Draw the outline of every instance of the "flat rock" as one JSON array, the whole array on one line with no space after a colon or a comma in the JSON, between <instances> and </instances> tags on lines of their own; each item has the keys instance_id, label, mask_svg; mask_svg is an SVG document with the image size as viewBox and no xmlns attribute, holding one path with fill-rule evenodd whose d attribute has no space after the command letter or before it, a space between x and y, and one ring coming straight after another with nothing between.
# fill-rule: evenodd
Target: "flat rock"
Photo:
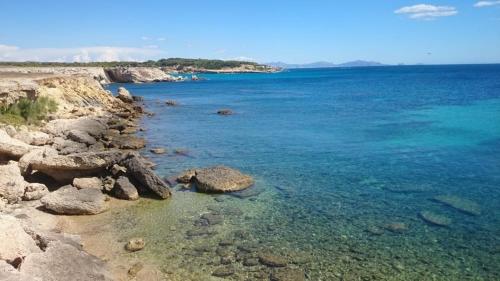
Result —
<instances>
[{"instance_id":1,"label":"flat rock","mask_svg":"<svg viewBox=\"0 0 500 281\"><path fill-rule=\"evenodd\" d=\"M35 131L21 131L15 135L14 138L15 138L22 141L27 144L38 146L41 146L49 143L51 139L50 135L47 134L43 132Z\"/></svg>"},{"instance_id":2,"label":"flat rock","mask_svg":"<svg viewBox=\"0 0 500 281\"><path fill-rule=\"evenodd\" d=\"M95 281L113 280L103 261L76 248L70 245L59 242L51 242L45 252L32 254L26 257L20 268L20 272L37 278L44 281L64 281L68 280L77 281L86 281L90 280Z\"/></svg>"},{"instance_id":3,"label":"flat rock","mask_svg":"<svg viewBox=\"0 0 500 281\"><path fill-rule=\"evenodd\" d=\"M227 277L233 275L235 272L233 268L231 267L222 267L215 269L212 274L213 276L220 277Z\"/></svg>"},{"instance_id":4,"label":"flat rock","mask_svg":"<svg viewBox=\"0 0 500 281\"><path fill-rule=\"evenodd\" d=\"M18 164L20 168L22 176L31 173L32 169L31 168L31 162L36 161L40 161L45 158L58 155L58 151L53 148L49 147L42 147L44 148L39 148L32 150L21 157Z\"/></svg>"},{"instance_id":5,"label":"flat rock","mask_svg":"<svg viewBox=\"0 0 500 281\"><path fill-rule=\"evenodd\" d=\"M481 212L480 208L478 204L470 200L451 195L442 195L434 197L434 200L441 203L453 208L470 215L476 215L476 216L481 214Z\"/></svg>"},{"instance_id":6,"label":"flat rock","mask_svg":"<svg viewBox=\"0 0 500 281\"><path fill-rule=\"evenodd\" d=\"M130 200L135 200L139 199L139 195L137 190L135 186L130 182L128 178L124 176L120 176L116 181L114 186L113 191L114 196L121 199Z\"/></svg>"},{"instance_id":7,"label":"flat rock","mask_svg":"<svg viewBox=\"0 0 500 281\"><path fill-rule=\"evenodd\" d=\"M254 184L253 178L248 175L246 175L234 169L222 166L209 167L211 168L200 169L196 170L196 173L194 177L194 181L196 185L198 190L204 192L229 192L242 190L247 188Z\"/></svg>"},{"instance_id":8,"label":"flat rock","mask_svg":"<svg viewBox=\"0 0 500 281\"><path fill-rule=\"evenodd\" d=\"M6 165L0 165L0 197L6 198L8 202L13 203L20 201L24 194L24 190L28 183L24 180L17 162L11 161Z\"/></svg>"},{"instance_id":9,"label":"flat rock","mask_svg":"<svg viewBox=\"0 0 500 281\"><path fill-rule=\"evenodd\" d=\"M15 268L13 266L2 260L0 260L0 280L5 281L37 281L32 277L23 273L21 273Z\"/></svg>"},{"instance_id":10,"label":"flat rock","mask_svg":"<svg viewBox=\"0 0 500 281\"><path fill-rule=\"evenodd\" d=\"M59 119L53 120L47 123L43 129L43 131L49 134L61 137L65 137L69 131L73 130L77 130L85 132L90 135L96 137L100 137L106 132L107 126L100 120L90 117L82 117L75 119Z\"/></svg>"},{"instance_id":11,"label":"flat rock","mask_svg":"<svg viewBox=\"0 0 500 281\"><path fill-rule=\"evenodd\" d=\"M221 109L217 111L217 114L220 115L226 116L234 114L234 112L232 110L228 109Z\"/></svg>"},{"instance_id":12,"label":"flat rock","mask_svg":"<svg viewBox=\"0 0 500 281\"><path fill-rule=\"evenodd\" d=\"M429 211L423 211L419 213L420 217L425 221L433 225L440 226L448 226L452 223L451 219L445 216Z\"/></svg>"},{"instance_id":13,"label":"flat rock","mask_svg":"<svg viewBox=\"0 0 500 281\"><path fill-rule=\"evenodd\" d=\"M0 260L4 260L9 263L15 266L19 265L25 257L32 253L36 253L41 252L32 237L25 232L20 222L14 217L7 215L0 215Z\"/></svg>"},{"instance_id":14,"label":"flat rock","mask_svg":"<svg viewBox=\"0 0 500 281\"><path fill-rule=\"evenodd\" d=\"M394 233L396 233L400 234L405 232L408 230L408 226L406 223L398 222L394 222L386 225L385 226L386 229Z\"/></svg>"},{"instance_id":15,"label":"flat rock","mask_svg":"<svg viewBox=\"0 0 500 281\"><path fill-rule=\"evenodd\" d=\"M73 129L74 130L70 130L67 135L68 139L79 143L83 143L87 145L92 145L96 143L97 141L96 139L86 132L84 131Z\"/></svg>"},{"instance_id":16,"label":"flat rock","mask_svg":"<svg viewBox=\"0 0 500 281\"><path fill-rule=\"evenodd\" d=\"M74 215L88 215L101 213L107 209L107 206L105 202L106 196L99 190L91 188L81 189L71 186L66 186L45 196L41 200L41 202L45 208L59 214Z\"/></svg>"},{"instance_id":17,"label":"flat rock","mask_svg":"<svg viewBox=\"0 0 500 281\"><path fill-rule=\"evenodd\" d=\"M139 138L131 135L121 135L119 136L113 137L111 141L111 146L114 147L121 149L126 149L135 150L140 149L145 147L146 143L144 139L143 138Z\"/></svg>"}]
</instances>

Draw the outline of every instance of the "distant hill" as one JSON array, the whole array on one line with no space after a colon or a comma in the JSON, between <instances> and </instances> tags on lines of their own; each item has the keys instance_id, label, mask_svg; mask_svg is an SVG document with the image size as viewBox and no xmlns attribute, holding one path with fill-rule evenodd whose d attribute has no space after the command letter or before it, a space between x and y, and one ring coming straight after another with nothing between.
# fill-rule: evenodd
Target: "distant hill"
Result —
<instances>
[{"instance_id":1,"label":"distant hill","mask_svg":"<svg viewBox=\"0 0 500 281\"><path fill-rule=\"evenodd\" d=\"M265 63L265 65L289 69L300 68L320 68L343 67L357 67L380 66L384 66L384 64L377 62L369 61L357 60L355 61L347 62L339 64L335 64L330 62L326 62L322 61L304 64L289 64L282 62L275 62Z\"/></svg>"}]
</instances>

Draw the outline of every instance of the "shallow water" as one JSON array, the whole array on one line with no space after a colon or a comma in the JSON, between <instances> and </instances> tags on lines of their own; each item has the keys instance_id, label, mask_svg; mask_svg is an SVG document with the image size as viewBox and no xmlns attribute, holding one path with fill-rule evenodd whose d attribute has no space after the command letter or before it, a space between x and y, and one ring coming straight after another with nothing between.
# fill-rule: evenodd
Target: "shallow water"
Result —
<instances>
[{"instance_id":1,"label":"shallow water","mask_svg":"<svg viewBox=\"0 0 500 281\"><path fill-rule=\"evenodd\" d=\"M296 70L273 74L201 75L208 80L182 83L124 84L133 94L144 96L146 107L157 115L142 120L149 147L163 146L170 151L165 155L151 155L146 148L143 152L158 164L158 174L168 177L188 168L222 164L234 167L252 175L256 180L254 196L243 198L227 195L205 195L176 188L172 199L165 201L147 200L114 218L114 224L121 239L141 234L153 245L136 254L157 263L169 280L220 280L210 274L218 268L230 266L236 272L225 279L242 280L261 280L273 270L261 265L245 267L237 258L263 252L270 252L287 258L288 268L304 270L308 280L500 280L500 65L471 65L467 66L431 66ZM422 219L422 210L446 218L447 226L438 226ZM208 226L200 225L200 215L221 213L222 222ZM457 196L464 207L451 206L434 199L438 195ZM231 108L236 114L225 117L214 114L220 108ZM167 107L163 102L169 98L178 101L181 106ZM219 241L234 240L233 245L221 247ZM187 151L187 156L174 153L177 148ZM221 257L229 257L228 265L221 265ZM188 235L194 230L205 234L197 236ZM111 91L121 85L110 85Z\"/></svg>"}]
</instances>

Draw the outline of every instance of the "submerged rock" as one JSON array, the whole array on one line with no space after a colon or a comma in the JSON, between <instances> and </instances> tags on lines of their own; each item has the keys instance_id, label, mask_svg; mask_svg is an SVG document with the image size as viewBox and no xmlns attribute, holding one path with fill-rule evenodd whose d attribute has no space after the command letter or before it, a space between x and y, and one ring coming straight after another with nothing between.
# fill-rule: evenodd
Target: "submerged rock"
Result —
<instances>
[{"instance_id":1,"label":"submerged rock","mask_svg":"<svg viewBox=\"0 0 500 281\"><path fill-rule=\"evenodd\" d=\"M397 222L392 223L388 224L384 227L388 230L394 233L396 233L400 234L406 232L408 229L408 225L405 223Z\"/></svg>"},{"instance_id":2,"label":"submerged rock","mask_svg":"<svg viewBox=\"0 0 500 281\"><path fill-rule=\"evenodd\" d=\"M305 281L305 275L303 271L298 269L284 268L282 269L277 269L272 272L270 278L271 281Z\"/></svg>"},{"instance_id":3,"label":"submerged rock","mask_svg":"<svg viewBox=\"0 0 500 281\"><path fill-rule=\"evenodd\" d=\"M213 271L212 275L218 277L227 277L233 275L235 272L233 268L231 267L220 267Z\"/></svg>"},{"instance_id":4,"label":"submerged rock","mask_svg":"<svg viewBox=\"0 0 500 281\"><path fill-rule=\"evenodd\" d=\"M248 175L243 174L237 170L223 166L216 166L208 168L196 170L196 173L194 177L194 181L199 191L208 192L229 192L242 190L247 188L254 184L253 178Z\"/></svg>"},{"instance_id":5,"label":"submerged rock","mask_svg":"<svg viewBox=\"0 0 500 281\"><path fill-rule=\"evenodd\" d=\"M441 195L439 196L433 197L435 201L439 202L458 210L470 215L476 215L476 216L481 214L481 212L480 208L478 204L470 200L451 195Z\"/></svg>"},{"instance_id":6,"label":"submerged rock","mask_svg":"<svg viewBox=\"0 0 500 281\"><path fill-rule=\"evenodd\" d=\"M259 254L258 258L261 264L271 267L285 267L287 264L287 260L284 258L276 255L270 254Z\"/></svg>"},{"instance_id":7,"label":"submerged rock","mask_svg":"<svg viewBox=\"0 0 500 281\"><path fill-rule=\"evenodd\" d=\"M55 241L50 243L45 252L32 254L26 257L20 268L20 272L37 278L36 280L52 281L63 280L83 281L88 280L98 281L113 280L103 261L76 248L70 245Z\"/></svg>"},{"instance_id":8,"label":"submerged rock","mask_svg":"<svg viewBox=\"0 0 500 281\"><path fill-rule=\"evenodd\" d=\"M423 211L419 213L420 217L425 221L431 224L439 226L449 226L451 223L451 219L445 216L434 213L430 211Z\"/></svg>"},{"instance_id":9,"label":"submerged rock","mask_svg":"<svg viewBox=\"0 0 500 281\"><path fill-rule=\"evenodd\" d=\"M146 246L145 242L143 238L134 238L130 240L129 240L125 246L125 249L128 251L133 252L141 250Z\"/></svg>"},{"instance_id":10,"label":"submerged rock","mask_svg":"<svg viewBox=\"0 0 500 281\"><path fill-rule=\"evenodd\" d=\"M79 189L72 186L66 186L45 196L41 200L41 202L45 208L59 214L74 215L88 215L101 213L107 209L106 198L104 194L99 190L91 188Z\"/></svg>"}]
</instances>

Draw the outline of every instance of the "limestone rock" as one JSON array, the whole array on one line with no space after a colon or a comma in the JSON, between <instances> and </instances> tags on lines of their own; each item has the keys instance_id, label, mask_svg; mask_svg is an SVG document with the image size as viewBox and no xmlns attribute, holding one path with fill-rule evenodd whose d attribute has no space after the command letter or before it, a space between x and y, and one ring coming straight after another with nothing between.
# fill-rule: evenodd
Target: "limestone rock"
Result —
<instances>
[{"instance_id":1,"label":"limestone rock","mask_svg":"<svg viewBox=\"0 0 500 281\"><path fill-rule=\"evenodd\" d=\"M150 67L116 67L104 69L112 81L119 83L134 83L151 82L172 81L176 81L177 79L158 68Z\"/></svg>"},{"instance_id":2,"label":"limestone rock","mask_svg":"<svg viewBox=\"0 0 500 281\"><path fill-rule=\"evenodd\" d=\"M89 135L87 132L79 130L74 129L69 131L67 137L71 140L79 143L83 143L87 145L92 145L96 143L97 142L95 138Z\"/></svg>"},{"instance_id":3,"label":"limestone rock","mask_svg":"<svg viewBox=\"0 0 500 281\"><path fill-rule=\"evenodd\" d=\"M6 262L2 260L0 260L0 280L5 281L39 281L37 280L36 280L32 277L23 273L21 273L11 265Z\"/></svg>"},{"instance_id":4,"label":"limestone rock","mask_svg":"<svg viewBox=\"0 0 500 281\"><path fill-rule=\"evenodd\" d=\"M123 176L120 176L116 181L115 186L113 190L114 195L118 198L128 200L135 200L139 199L139 195L137 190L135 186L131 183L130 182L128 178Z\"/></svg>"},{"instance_id":5,"label":"limestone rock","mask_svg":"<svg viewBox=\"0 0 500 281\"><path fill-rule=\"evenodd\" d=\"M242 190L247 188L254 184L253 178L248 175L243 174L237 170L223 166L216 166L208 168L196 170L196 173L194 177L194 181L199 191L208 192L229 192Z\"/></svg>"},{"instance_id":6,"label":"limestone rock","mask_svg":"<svg viewBox=\"0 0 500 281\"><path fill-rule=\"evenodd\" d=\"M47 188L44 184L38 183L30 183L26 185L25 192L23 196L23 200L36 200L40 199L44 196L49 193L49 192Z\"/></svg>"},{"instance_id":7,"label":"limestone rock","mask_svg":"<svg viewBox=\"0 0 500 281\"><path fill-rule=\"evenodd\" d=\"M190 169L181 173L177 176L176 181L180 183L189 183L193 180L192 179L196 174L196 170L194 169Z\"/></svg>"},{"instance_id":8,"label":"limestone rock","mask_svg":"<svg viewBox=\"0 0 500 281\"><path fill-rule=\"evenodd\" d=\"M15 266L19 265L24 257L32 253L42 252L33 239L26 233L18 220L12 216L6 215L0 215L0 260L4 260L9 263Z\"/></svg>"},{"instance_id":9,"label":"limestone rock","mask_svg":"<svg viewBox=\"0 0 500 281\"><path fill-rule=\"evenodd\" d=\"M47 134L43 132L35 131L32 132L28 131L21 131L15 135L14 138L24 142L24 143L37 146L41 146L49 143L51 139L50 135Z\"/></svg>"},{"instance_id":10,"label":"limestone rock","mask_svg":"<svg viewBox=\"0 0 500 281\"><path fill-rule=\"evenodd\" d=\"M117 94L117 98L123 101L124 102L129 103L133 103L133 101L134 101L132 96L129 92L128 90L123 87L119 87L118 90Z\"/></svg>"},{"instance_id":11,"label":"limestone rock","mask_svg":"<svg viewBox=\"0 0 500 281\"><path fill-rule=\"evenodd\" d=\"M114 137L111 141L111 146L114 147L121 149L130 149L134 150L144 148L146 144L144 139L143 138L139 138L131 135L122 135Z\"/></svg>"},{"instance_id":12,"label":"limestone rock","mask_svg":"<svg viewBox=\"0 0 500 281\"><path fill-rule=\"evenodd\" d=\"M103 151L101 152L90 152L78 153L67 155L59 155L51 156L40 159L35 159L31 161L31 168L50 176L59 182L64 183L71 183L74 178L93 176L102 172L108 167L119 161L122 157L122 151Z\"/></svg>"},{"instance_id":13,"label":"limestone rock","mask_svg":"<svg viewBox=\"0 0 500 281\"><path fill-rule=\"evenodd\" d=\"M73 130L77 130L85 132L90 135L95 137L99 137L103 135L108 127L102 121L95 118L87 117L81 117L76 119L58 119L50 121L45 126L43 130L47 133L57 136L63 137L67 135L69 131Z\"/></svg>"},{"instance_id":14,"label":"limestone rock","mask_svg":"<svg viewBox=\"0 0 500 281\"><path fill-rule=\"evenodd\" d=\"M13 138L2 129L0 129L0 158L5 157L11 159L17 160L30 151L36 148L36 147L27 144L22 141Z\"/></svg>"},{"instance_id":15,"label":"limestone rock","mask_svg":"<svg viewBox=\"0 0 500 281\"><path fill-rule=\"evenodd\" d=\"M0 165L0 196L8 200L8 202L13 203L20 201L24 193L25 188L28 183L24 180L17 162L11 161L6 165Z\"/></svg>"},{"instance_id":16,"label":"limestone rock","mask_svg":"<svg viewBox=\"0 0 500 281\"><path fill-rule=\"evenodd\" d=\"M90 188L101 190L103 189L103 185L102 180L96 177L88 177L84 178L77 178L73 179L73 186L74 186L79 189Z\"/></svg>"},{"instance_id":17,"label":"limestone rock","mask_svg":"<svg viewBox=\"0 0 500 281\"><path fill-rule=\"evenodd\" d=\"M100 213L106 210L107 206L105 202L106 198L104 194L99 190L91 188L81 189L80 190L72 186L66 186L45 196L41 200L41 202L45 208L59 214L76 215L87 215Z\"/></svg>"},{"instance_id":18,"label":"limestone rock","mask_svg":"<svg viewBox=\"0 0 500 281\"><path fill-rule=\"evenodd\" d=\"M19 161L19 166L23 175L29 174L31 171L31 162L34 161L40 161L44 158L58 155L58 152L54 149L50 147L42 147L44 148L39 148L32 150L21 157Z\"/></svg>"},{"instance_id":19,"label":"limestone rock","mask_svg":"<svg viewBox=\"0 0 500 281\"><path fill-rule=\"evenodd\" d=\"M141 250L145 247L145 242L143 238L134 238L130 240L129 240L125 246L125 249L128 251L133 252Z\"/></svg>"},{"instance_id":20,"label":"limestone rock","mask_svg":"<svg viewBox=\"0 0 500 281\"><path fill-rule=\"evenodd\" d=\"M162 154L166 153L166 149L165 148L161 148L160 147L156 148L150 149L151 152L155 154Z\"/></svg>"},{"instance_id":21,"label":"limestone rock","mask_svg":"<svg viewBox=\"0 0 500 281\"><path fill-rule=\"evenodd\" d=\"M137 153L130 153L121 163L121 165L125 166L129 174L138 182L159 196L163 199L165 199L171 196L170 190L164 181L149 168L147 167L145 163Z\"/></svg>"},{"instance_id":22,"label":"limestone rock","mask_svg":"<svg viewBox=\"0 0 500 281\"><path fill-rule=\"evenodd\" d=\"M53 141L53 143L52 147L58 150L60 155L65 155L74 153L83 152L87 150L87 146L86 144L77 142L70 140L65 139L61 137L55 137Z\"/></svg>"},{"instance_id":23,"label":"limestone rock","mask_svg":"<svg viewBox=\"0 0 500 281\"><path fill-rule=\"evenodd\" d=\"M32 254L26 257L20 268L20 272L28 275L33 276L45 281L61 281L65 280L80 281L101 281L113 280L103 261L76 248L70 245L59 242L51 242L45 252Z\"/></svg>"}]
</instances>

